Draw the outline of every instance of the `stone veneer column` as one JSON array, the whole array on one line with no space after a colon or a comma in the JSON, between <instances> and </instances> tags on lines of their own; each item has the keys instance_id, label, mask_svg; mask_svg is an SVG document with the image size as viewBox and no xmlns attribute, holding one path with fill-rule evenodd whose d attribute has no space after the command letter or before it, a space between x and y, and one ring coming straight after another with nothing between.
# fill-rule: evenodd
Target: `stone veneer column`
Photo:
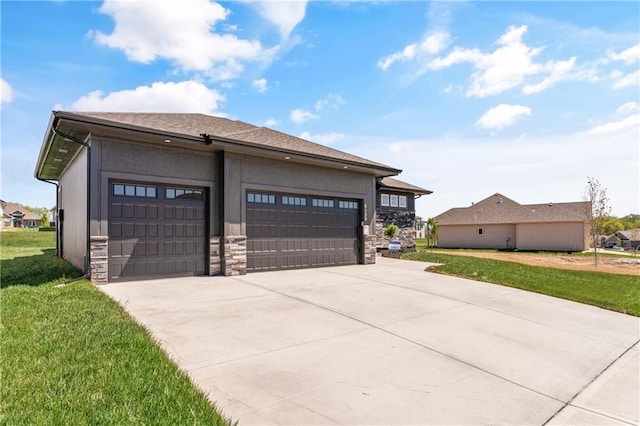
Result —
<instances>
[{"instance_id":1,"label":"stone veneer column","mask_svg":"<svg viewBox=\"0 0 640 426\"><path fill-rule=\"evenodd\" d=\"M224 239L224 256L222 260L222 268L224 276L245 275L247 270L246 244L247 236L226 236Z\"/></svg>"},{"instance_id":2,"label":"stone veneer column","mask_svg":"<svg viewBox=\"0 0 640 426\"><path fill-rule=\"evenodd\" d=\"M108 236L90 236L90 280L95 284L108 284Z\"/></svg>"},{"instance_id":3,"label":"stone veneer column","mask_svg":"<svg viewBox=\"0 0 640 426\"><path fill-rule=\"evenodd\" d=\"M209 275L213 276L222 275L222 268L221 261L222 263L221 254L221 239L218 235L210 238L209 247Z\"/></svg>"},{"instance_id":4,"label":"stone veneer column","mask_svg":"<svg viewBox=\"0 0 640 426\"><path fill-rule=\"evenodd\" d=\"M376 235L368 235L364 237L364 264L376 264L376 242L377 240Z\"/></svg>"}]
</instances>

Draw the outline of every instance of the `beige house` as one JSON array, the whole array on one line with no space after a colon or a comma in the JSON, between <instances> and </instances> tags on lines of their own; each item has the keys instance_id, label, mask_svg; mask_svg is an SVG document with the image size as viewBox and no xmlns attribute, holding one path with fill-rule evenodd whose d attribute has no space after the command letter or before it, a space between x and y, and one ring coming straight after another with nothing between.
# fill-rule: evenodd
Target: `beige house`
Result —
<instances>
[{"instance_id":1,"label":"beige house","mask_svg":"<svg viewBox=\"0 0 640 426\"><path fill-rule=\"evenodd\" d=\"M0 205L2 209L1 213L2 215L1 227L12 228L39 228L41 225L41 218L38 214L25 209L22 205L1 200L0 201Z\"/></svg>"},{"instance_id":2,"label":"beige house","mask_svg":"<svg viewBox=\"0 0 640 426\"><path fill-rule=\"evenodd\" d=\"M583 251L589 247L590 206L588 202L551 203L522 205L501 194L497 193L468 207L451 209L435 217L438 227L438 247L447 248L478 248L565 251Z\"/></svg>"}]
</instances>

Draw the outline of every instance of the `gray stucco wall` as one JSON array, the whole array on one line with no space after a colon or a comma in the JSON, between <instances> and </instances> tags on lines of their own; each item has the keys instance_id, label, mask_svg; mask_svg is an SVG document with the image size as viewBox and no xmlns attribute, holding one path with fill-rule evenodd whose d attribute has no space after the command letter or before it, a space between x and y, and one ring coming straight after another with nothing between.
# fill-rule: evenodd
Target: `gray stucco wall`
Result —
<instances>
[{"instance_id":1,"label":"gray stucco wall","mask_svg":"<svg viewBox=\"0 0 640 426\"><path fill-rule=\"evenodd\" d=\"M489 225L477 224L479 225L442 225L438 227L438 247L447 248L485 248L498 249L515 248L516 240L516 225L503 224ZM482 236L478 232L479 227L483 229ZM510 240L507 244L507 238Z\"/></svg>"},{"instance_id":2,"label":"gray stucco wall","mask_svg":"<svg viewBox=\"0 0 640 426\"><path fill-rule=\"evenodd\" d=\"M374 232L373 218L375 213L375 180L373 175L351 172L347 170L332 169L261 158L257 157L226 154L227 159L225 172L226 190L225 210L227 219L227 235L246 235L245 222L245 193L247 189L306 194L327 194L332 196L363 200L366 207L365 224L370 224L370 233Z\"/></svg>"},{"instance_id":3,"label":"gray stucco wall","mask_svg":"<svg viewBox=\"0 0 640 426\"><path fill-rule=\"evenodd\" d=\"M215 217L218 196L215 185L216 177L216 154L207 152L196 151L170 146L155 146L127 141L127 142L104 138L100 138L100 150L94 155L99 156L101 171L98 179L100 183L99 194L100 204L98 208L100 212L100 222L99 235L108 235L108 206L109 180L126 180L138 182L149 182L204 187L209 189L210 235L219 235L219 231Z\"/></svg>"},{"instance_id":4,"label":"gray stucco wall","mask_svg":"<svg viewBox=\"0 0 640 426\"><path fill-rule=\"evenodd\" d=\"M59 208L64 210L64 220L61 224L62 228L62 257L67 259L70 263L86 272L85 258L87 246L87 151L84 147L60 177L60 191Z\"/></svg>"},{"instance_id":5,"label":"gray stucco wall","mask_svg":"<svg viewBox=\"0 0 640 426\"><path fill-rule=\"evenodd\" d=\"M539 224L517 224L517 248L524 250L545 250L568 251L584 251L587 247L588 227L583 223L543 223Z\"/></svg>"}]
</instances>

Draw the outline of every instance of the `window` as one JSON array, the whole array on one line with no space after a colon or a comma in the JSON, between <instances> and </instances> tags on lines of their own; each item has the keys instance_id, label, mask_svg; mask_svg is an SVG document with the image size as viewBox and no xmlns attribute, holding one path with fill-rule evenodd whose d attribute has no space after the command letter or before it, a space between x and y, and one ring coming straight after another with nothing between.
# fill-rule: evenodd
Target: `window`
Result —
<instances>
[{"instance_id":1,"label":"window","mask_svg":"<svg viewBox=\"0 0 640 426\"><path fill-rule=\"evenodd\" d=\"M306 201L308 200L304 197L303 197L282 196L282 204L285 205L291 205L306 206Z\"/></svg>"},{"instance_id":2,"label":"window","mask_svg":"<svg viewBox=\"0 0 640 426\"><path fill-rule=\"evenodd\" d=\"M247 201L251 203L274 204L276 203L276 200L275 195L269 194L252 193L248 192L247 195Z\"/></svg>"},{"instance_id":3,"label":"window","mask_svg":"<svg viewBox=\"0 0 640 426\"><path fill-rule=\"evenodd\" d=\"M184 199L193 200L203 200L203 190L197 190L185 188L165 188L165 198L170 199L177 199L186 200Z\"/></svg>"},{"instance_id":4,"label":"window","mask_svg":"<svg viewBox=\"0 0 640 426\"><path fill-rule=\"evenodd\" d=\"M156 198L156 194L157 188L153 186L136 185L124 184L113 184L112 189L112 194L115 196L130 196L144 198Z\"/></svg>"},{"instance_id":5,"label":"window","mask_svg":"<svg viewBox=\"0 0 640 426\"><path fill-rule=\"evenodd\" d=\"M339 208L346 209L358 209L358 203L355 201L345 201L341 200L340 202L339 200Z\"/></svg>"},{"instance_id":6,"label":"window","mask_svg":"<svg viewBox=\"0 0 640 426\"><path fill-rule=\"evenodd\" d=\"M390 195L390 206L393 207L398 207L398 195Z\"/></svg>"},{"instance_id":7,"label":"window","mask_svg":"<svg viewBox=\"0 0 640 426\"><path fill-rule=\"evenodd\" d=\"M399 207L406 208L407 206L407 197L405 196L399 196Z\"/></svg>"},{"instance_id":8,"label":"window","mask_svg":"<svg viewBox=\"0 0 640 426\"><path fill-rule=\"evenodd\" d=\"M389 194L381 194L381 206L389 206Z\"/></svg>"},{"instance_id":9,"label":"window","mask_svg":"<svg viewBox=\"0 0 640 426\"><path fill-rule=\"evenodd\" d=\"M478 228L478 235L483 235L483 228Z\"/></svg>"},{"instance_id":10,"label":"window","mask_svg":"<svg viewBox=\"0 0 640 426\"><path fill-rule=\"evenodd\" d=\"M334 207L334 201L329 199L315 199L315 197L312 201L312 205L315 207L319 207L332 208Z\"/></svg>"}]
</instances>

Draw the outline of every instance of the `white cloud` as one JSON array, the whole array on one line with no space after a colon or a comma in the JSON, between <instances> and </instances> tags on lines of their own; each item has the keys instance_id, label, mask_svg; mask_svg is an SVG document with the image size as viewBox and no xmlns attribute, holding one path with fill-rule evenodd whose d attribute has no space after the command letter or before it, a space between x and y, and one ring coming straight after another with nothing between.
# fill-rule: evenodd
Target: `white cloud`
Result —
<instances>
[{"instance_id":1,"label":"white cloud","mask_svg":"<svg viewBox=\"0 0 640 426\"><path fill-rule=\"evenodd\" d=\"M574 68L576 57L573 57L566 61L560 61L548 63L547 68L550 73L550 75L537 84L530 84L523 86L522 91L525 94L531 94L543 91L550 87L554 84L564 79L569 72Z\"/></svg>"},{"instance_id":2,"label":"white cloud","mask_svg":"<svg viewBox=\"0 0 640 426\"><path fill-rule=\"evenodd\" d=\"M404 62L412 60L419 56L428 55L433 55L438 53L450 43L450 37L448 33L444 31L439 31L437 32L425 35L425 36L421 42L409 44L402 50L389 55L379 60L377 66L383 70L387 70L390 66L396 62Z\"/></svg>"},{"instance_id":3,"label":"white cloud","mask_svg":"<svg viewBox=\"0 0 640 426\"><path fill-rule=\"evenodd\" d=\"M283 40L287 39L293 30L305 17L307 0L295 0L293 1L267 1L251 2L258 10L262 16L277 27Z\"/></svg>"},{"instance_id":4,"label":"white cloud","mask_svg":"<svg viewBox=\"0 0 640 426\"><path fill-rule=\"evenodd\" d=\"M263 123L263 126L268 127L274 127L278 125L279 123L278 119L270 118Z\"/></svg>"},{"instance_id":5,"label":"white cloud","mask_svg":"<svg viewBox=\"0 0 640 426\"><path fill-rule=\"evenodd\" d=\"M627 75L617 72L612 74L615 80L613 86L614 89L620 89L640 84L640 70L637 71L626 74Z\"/></svg>"},{"instance_id":6,"label":"white cloud","mask_svg":"<svg viewBox=\"0 0 640 426\"><path fill-rule=\"evenodd\" d=\"M8 103L12 101L13 99L13 90L11 86L8 82L1 78L0 79L0 103Z\"/></svg>"},{"instance_id":7,"label":"white cloud","mask_svg":"<svg viewBox=\"0 0 640 426\"><path fill-rule=\"evenodd\" d=\"M219 4L206 0L190 0L187 8L184 3L164 1L127 1L105 0L99 11L114 18L115 26L111 34L94 31L90 33L98 44L123 50L129 60L144 63L149 63L159 58L167 59L186 71L207 72L212 78L220 80L233 78L244 70L243 61L270 60L277 50L278 46L265 51L258 40L244 40L230 33L219 34L212 31L227 18L229 12Z\"/></svg>"},{"instance_id":8,"label":"white cloud","mask_svg":"<svg viewBox=\"0 0 640 426\"><path fill-rule=\"evenodd\" d=\"M497 130L512 125L520 118L524 116L531 116L531 108L520 105L513 105L501 104L488 110L477 120L476 124L481 127L488 129Z\"/></svg>"},{"instance_id":9,"label":"white cloud","mask_svg":"<svg viewBox=\"0 0 640 426\"><path fill-rule=\"evenodd\" d=\"M621 61L629 65L637 61L640 61L640 43L636 44L636 45L629 48L619 53L615 53L614 51L609 51L608 54L609 58L617 61Z\"/></svg>"},{"instance_id":10,"label":"white cloud","mask_svg":"<svg viewBox=\"0 0 640 426\"><path fill-rule=\"evenodd\" d=\"M345 100L338 94L329 93L328 95L323 98L318 100L315 104L315 110L320 111L328 107L332 109L337 110L345 103Z\"/></svg>"},{"instance_id":11,"label":"white cloud","mask_svg":"<svg viewBox=\"0 0 640 426\"><path fill-rule=\"evenodd\" d=\"M333 133L317 134L313 135L306 131L300 134L300 138L308 140L325 145L330 145L334 144L339 141L344 139L345 135L341 133Z\"/></svg>"},{"instance_id":12,"label":"white cloud","mask_svg":"<svg viewBox=\"0 0 640 426\"><path fill-rule=\"evenodd\" d=\"M254 87L258 92L262 94L266 93L267 89L267 81L265 78L262 78L252 81L252 87Z\"/></svg>"},{"instance_id":13,"label":"white cloud","mask_svg":"<svg viewBox=\"0 0 640 426\"><path fill-rule=\"evenodd\" d=\"M292 122L300 124L313 119L318 119L319 116L309 111L302 109L298 109L291 110L290 118Z\"/></svg>"},{"instance_id":14,"label":"white cloud","mask_svg":"<svg viewBox=\"0 0 640 426\"><path fill-rule=\"evenodd\" d=\"M616 112L624 115L639 111L640 111L640 106L639 102L629 101L617 108Z\"/></svg>"},{"instance_id":15,"label":"white cloud","mask_svg":"<svg viewBox=\"0 0 640 426\"><path fill-rule=\"evenodd\" d=\"M216 113L219 105L225 100L224 96L196 81L185 81L177 83L169 82L157 82L149 86L141 86L131 90L123 90L106 94L100 91L95 91L81 97L72 104L71 110L90 111L148 112L196 112L209 114Z\"/></svg>"},{"instance_id":16,"label":"white cloud","mask_svg":"<svg viewBox=\"0 0 640 426\"><path fill-rule=\"evenodd\" d=\"M629 132L638 133L638 129L640 129L640 114L634 114L620 120L610 122L592 127L583 133L587 135L608 135L619 134Z\"/></svg>"}]
</instances>

